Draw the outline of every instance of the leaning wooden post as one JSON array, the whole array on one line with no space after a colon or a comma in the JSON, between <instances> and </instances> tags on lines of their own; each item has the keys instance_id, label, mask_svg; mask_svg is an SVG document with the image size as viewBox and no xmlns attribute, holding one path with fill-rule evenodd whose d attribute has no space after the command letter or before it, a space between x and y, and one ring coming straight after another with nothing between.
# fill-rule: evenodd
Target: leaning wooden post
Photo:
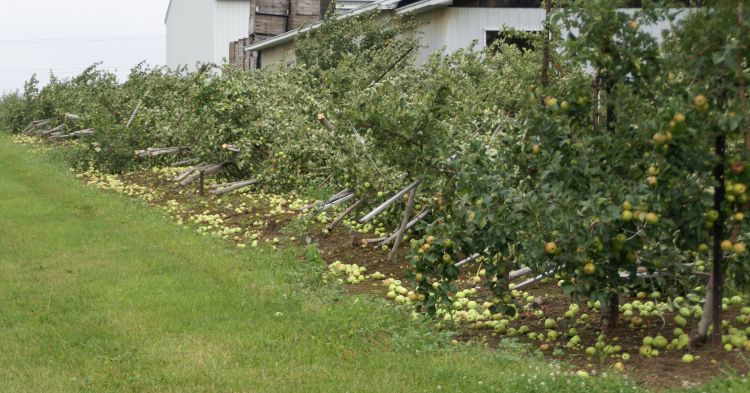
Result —
<instances>
[{"instance_id":1,"label":"leaning wooden post","mask_svg":"<svg viewBox=\"0 0 750 393\"><path fill-rule=\"evenodd\" d=\"M205 195L204 188L204 176L205 172L202 168L200 171L199 181L200 183L199 188L199 192L201 196L204 196Z\"/></svg>"},{"instance_id":2,"label":"leaning wooden post","mask_svg":"<svg viewBox=\"0 0 750 393\"><path fill-rule=\"evenodd\" d=\"M130 127L130 126L134 120L142 104L142 100L139 100L126 125L126 127Z\"/></svg>"},{"instance_id":3,"label":"leaning wooden post","mask_svg":"<svg viewBox=\"0 0 750 393\"><path fill-rule=\"evenodd\" d=\"M389 254L388 258L390 262L395 262L398 256L398 249L410 219L411 213L413 209L416 192L419 186L419 180L417 180L416 184L410 191L407 203L399 230L396 237L394 241L393 247Z\"/></svg>"},{"instance_id":4,"label":"leaning wooden post","mask_svg":"<svg viewBox=\"0 0 750 393\"><path fill-rule=\"evenodd\" d=\"M239 181L230 183L218 184L213 186L213 189L208 192L214 195L221 195L243 188L257 183L256 178L251 180Z\"/></svg>"},{"instance_id":5,"label":"leaning wooden post","mask_svg":"<svg viewBox=\"0 0 750 393\"><path fill-rule=\"evenodd\" d=\"M344 220L346 216L352 212L359 206L367 200L367 197L363 197L350 206L336 218L333 222L328 225L326 229L330 232L339 224Z\"/></svg>"},{"instance_id":6,"label":"leaning wooden post","mask_svg":"<svg viewBox=\"0 0 750 393\"><path fill-rule=\"evenodd\" d=\"M533 285L542 280L546 278L554 275L560 268L555 268L557 269L552 269L544 273L540 274L514 286L513 289L521 291L527 287Z\"/></svg>"}]
</instances>

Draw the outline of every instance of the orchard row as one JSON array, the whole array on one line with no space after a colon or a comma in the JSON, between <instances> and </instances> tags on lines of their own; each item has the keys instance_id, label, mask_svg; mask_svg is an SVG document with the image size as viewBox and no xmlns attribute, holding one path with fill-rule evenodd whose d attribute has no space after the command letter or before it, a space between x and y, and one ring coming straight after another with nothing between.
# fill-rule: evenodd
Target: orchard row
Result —
<instances>
[{"instance_id":1,"label":"orchard row","mask_svg":"<svg viewBox=\"0 0 750 393\"><path fill-rule=\"evenodd\" d=\"M488 313L513 315L518 305L509 287L509 273L521 267L559 277L566 294L598 301L611 328L620 322L619 294L643 284L643 276L665 296L679 296L707 283L710 288L698 328L699 339L713 322L718 343L721 337L721 302L724 290L743 291L750 275L746 249L748 192L745 162L750 146L746 82L750 56L749 11L740 2L723 2L688 12L645 6L633 13L619 12L617 2L598 0L572 3L549 14L544 35L528 35L537 49L525 51L500 43L484 51L471 49L432 55L425 65L415 66L409 56L418 45L408 19L383 23L372 14L330 22L297 41L295 65L247 72L205 65L195 71L134 68L124 83L94 66L70 80L54 80L41 89L33 77L21 95L4 97L0 111L1 127L20 132L32 120L49 119L47 136L80 138L69 158L75 166L115 172L176 162L213 165L214 176L236 180L252 179L256 186L273 192L350 191L360 203L351 216L371 210L408 184L415 184L412 199L404 192L405 216L399 201L380 217L390 229L378 228L382 236L414 219L417 238L410 241L407 257L414 267L412 296L426 312L444 313L454 305L461 260L475 255L486 271L481 279L494 293ZM642 27L670 18L673 26L660 41ZM709 283L700 273L704 266L712 269Z\"/></svg>"}]
</instances>

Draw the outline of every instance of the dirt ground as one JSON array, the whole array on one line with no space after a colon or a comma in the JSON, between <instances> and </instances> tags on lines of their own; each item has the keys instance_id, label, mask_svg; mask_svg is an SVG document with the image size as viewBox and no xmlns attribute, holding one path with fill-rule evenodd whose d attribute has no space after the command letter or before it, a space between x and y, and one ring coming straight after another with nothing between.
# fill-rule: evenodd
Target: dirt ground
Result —
<instances>
[{"instance_id":1,"label":"dirt ground","mask_svg":"<svg viewBox=\"0 0 750 393\"><path fill-rule=\"evenodd\" d=\"M613 364L621 361L625 367L624 373L650 389L658 390L696 385L723 375L723 371L732 370L746 374L750 365L741 352L717 350L707 346L689 348L689 352L697 357L690 365L681 360L685 350L662 351L658 357L647 358L638 355L643 337L661 334L671 341L675 326L672 318L646 317L642 329L631 329L625 321L618 328L602 330L599 325L599 312L588 308L585 302L579 302L581 313L592 315L588 326L577 326L583 349L593 345L600 333L606 334L608 342L615 342L622 347L622 353L630 354L630 360L597 355L589 358L582 349L566 349L567 337L549 343L549 348L542 348L540 341L532 341L522 335L515 339L529 344L529 351L540 351L546 358L567 363L576 369L583 369L593 373L612 372ZM261 230L261 238L284 237L283 228L295 218L294 214L269 214L264 206L252 206L239 213L224 207L227 203L238 203L248 198L240 194L219 197L199 195L195 186L180 188L168 177L147 171L121 175L120 180L144 186L153 191L151 204L163 207L168 200L177 200L185 209L175 215L186 220L192 215L209 211L213 214L222 214L226 225L244 227L259 219L265 220L266 224ZM387 263L387 251L361 246L359 242L362 236L340 224L328 235L322 235L323 224L314 224L306 237L312 237L318 243L321 255L329 264L337 260L366 267L369 274L378 271L389 277L403 280L406 287L411 286L405 276L409 268L408 263ZM539 307L544 313L544 318L536 318L532 312L522 313L508 326L516 328L526 324L533 332L544 333L543 319L561 316L567 311L571 301L553 281L534 285L526 291L545 300ZM504 338L495 334L493 329L459 328L458 340L486 342L489 346L498 346ZM358 284L344 286L350 294L368 294L384 297L388 289L372 279ZM470 277L478 268L475 263L469 263L462 268ZM737 312L731 309L725 318L732 319ZM698 321L688 318L688 328ZM621 305L635 299L621 298ZM559 331L567 330L567 326L560 326Z\"/></svg>"}]
</instances>

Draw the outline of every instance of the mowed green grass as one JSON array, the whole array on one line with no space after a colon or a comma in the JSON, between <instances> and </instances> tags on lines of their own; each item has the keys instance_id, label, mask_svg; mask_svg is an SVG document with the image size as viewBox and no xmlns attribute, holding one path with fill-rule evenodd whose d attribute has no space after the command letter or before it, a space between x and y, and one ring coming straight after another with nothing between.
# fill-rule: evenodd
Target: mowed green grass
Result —
<instances>
[{"instance_id":1,"label":"mowed green grass","mask_svg":"<svg viewBox=\"0 0 750 393\"><path fill-rule=\"evenodd\" d=\"M174 224L156 210L119 196L85 188L49 156L30 152L0 134L0 392L484 392L609 392L634 391L632 382L616 379L572 377L520 350L491 350L475 346L446 346L446 339L410 321L402 313L378 299L348 297L314 284L317 270L301 259L302 249L275 252L265 249L237 251L221 240L202 237Z\"/></svg>"}]
</instances>

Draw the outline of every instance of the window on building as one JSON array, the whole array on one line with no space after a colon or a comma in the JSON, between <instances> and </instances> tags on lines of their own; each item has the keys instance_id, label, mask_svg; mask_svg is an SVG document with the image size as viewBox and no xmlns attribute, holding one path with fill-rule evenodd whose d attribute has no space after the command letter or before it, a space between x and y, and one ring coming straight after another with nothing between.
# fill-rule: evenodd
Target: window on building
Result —
<instances>
[{"instance_id":1,"label":"window on building","mask_svg":"<svg viewBox=\"0 0 750 393\"><path fill-rule=\"evenodd\" d=\"M529 34L540 34L540 31L529 31L523 32L488 30L486 32L486 39L485 43L487 47L491 47L495 43L499 41L516 47L521 50L535 50L533 41Z\"/></svg>"}]
</instances>

